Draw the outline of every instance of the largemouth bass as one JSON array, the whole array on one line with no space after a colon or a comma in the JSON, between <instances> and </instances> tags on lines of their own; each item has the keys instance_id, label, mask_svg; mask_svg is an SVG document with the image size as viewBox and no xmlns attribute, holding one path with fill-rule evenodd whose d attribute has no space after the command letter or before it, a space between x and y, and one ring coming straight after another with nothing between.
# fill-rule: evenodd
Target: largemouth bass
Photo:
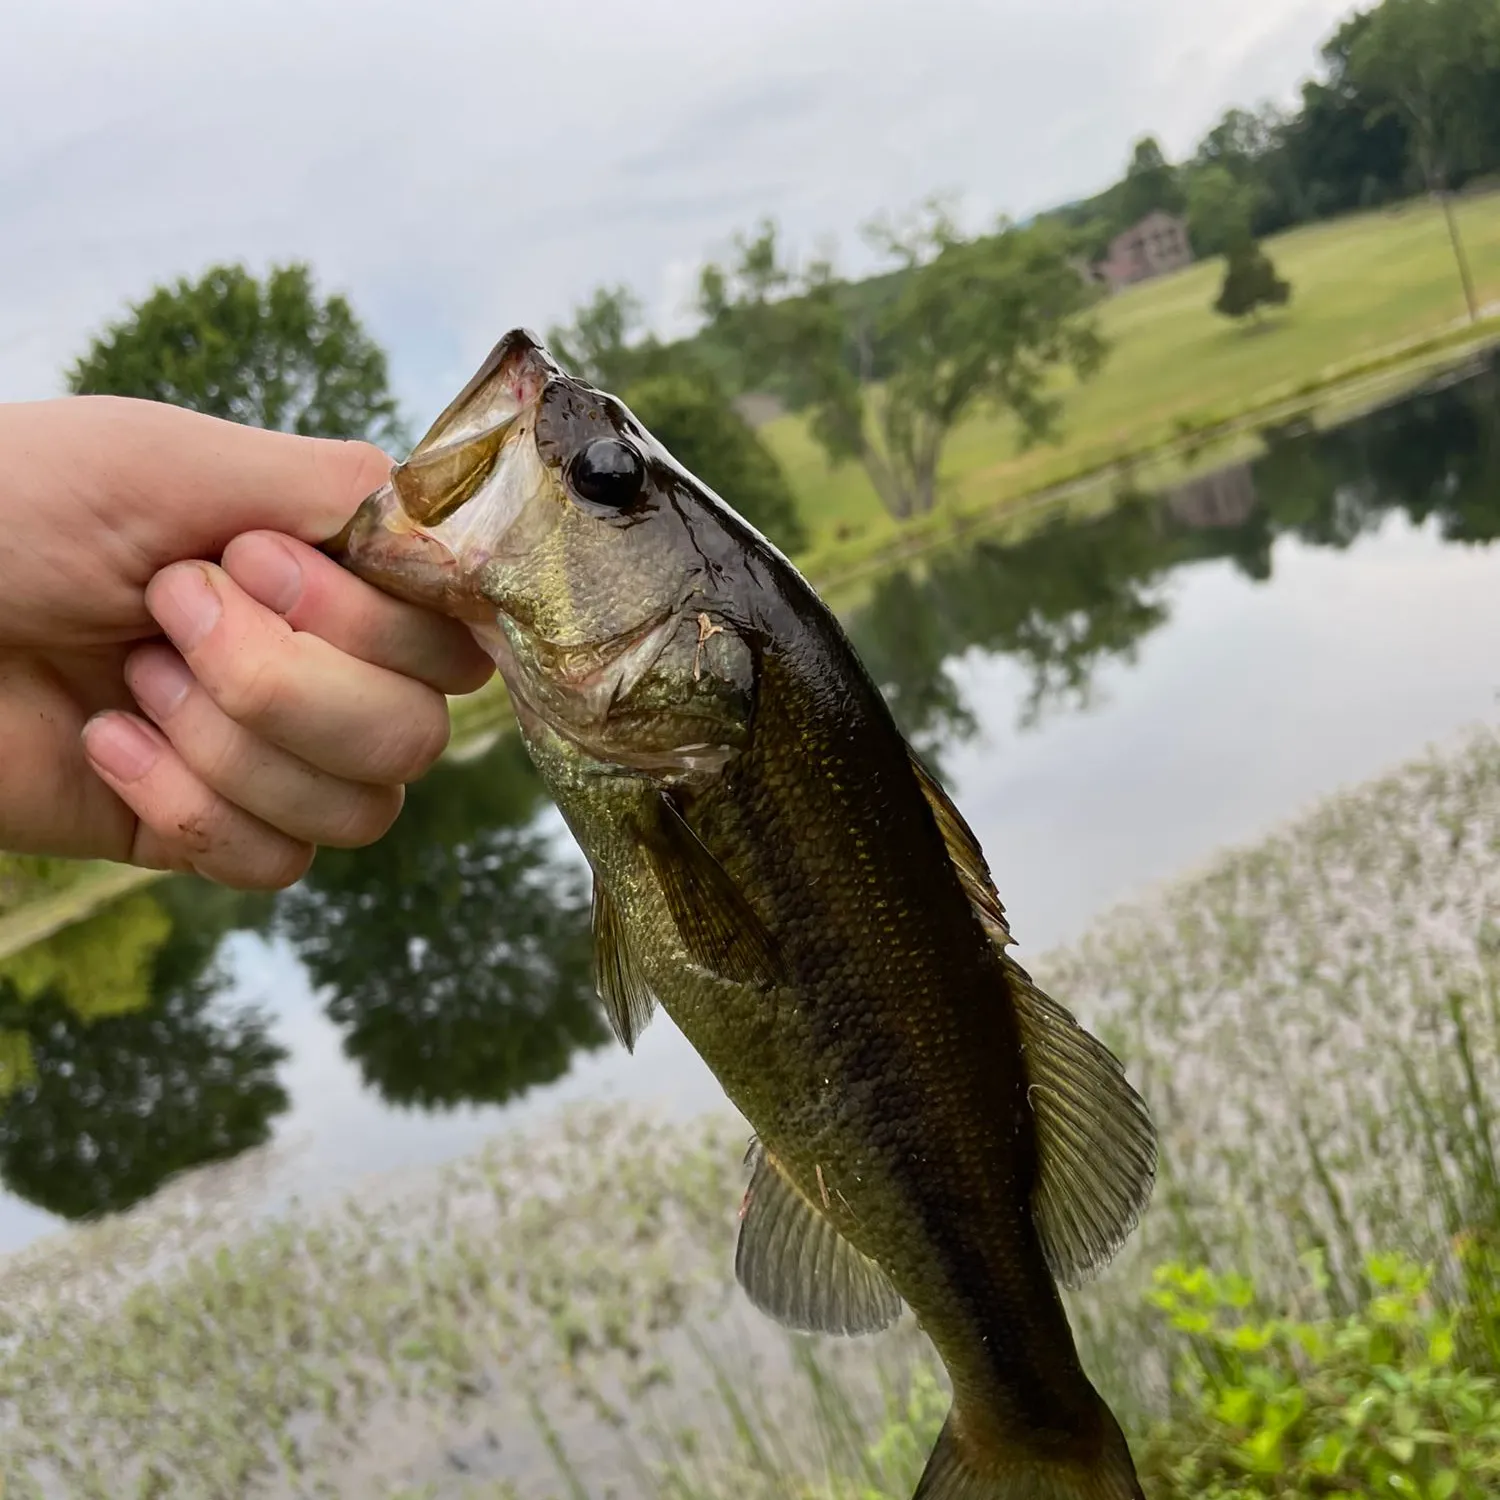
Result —
<instances>
[{"instance_id":1,"label":"largemouth bass","mask_svg":"<svg viewBox=\"0 0 1500 1500\"><path fill-rule=\"evenodd\" d=\"M567 376L527 332L504 337L477 375L327 549L353 571L390 592L466 620L503 673L528 750L594 872L595 982L618 1038L630 1048L660 1002L755 1130L735 1257L736 1275L754 1305L790 1329L855 1335L884 1328L910 1307L950 1373L954 1402L915 1494L923 1500L1140 1500L1141 1491L1121 1428L1082 1370L1058 1290L1101 1268L1131 1232L1151 1194L1157 1155L1149 1114L1113 1056L1032 982L1012 956L1008 922L979 845L954 804L906 743L839 624L788 560L678 463L616 399Z\"/></svg>"}]
</instances>

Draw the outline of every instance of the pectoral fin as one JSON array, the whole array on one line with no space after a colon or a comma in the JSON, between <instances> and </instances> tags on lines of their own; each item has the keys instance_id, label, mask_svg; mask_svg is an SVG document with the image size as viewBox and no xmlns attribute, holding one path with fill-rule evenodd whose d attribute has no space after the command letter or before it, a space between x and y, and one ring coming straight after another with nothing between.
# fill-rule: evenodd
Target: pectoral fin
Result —
<instances>
[{"instance_id":1,"label":"pectoral fin","mask_svg":"<svg viewBox=\"0 0 1500 1500\"><path fill-rule=\"evenodd\" d=\"M655 815L642 831L645 850L683 944L693 963L718 977L738 984L773 985L785 983L785 969L776 943L732 878L684 819L665 794L655 804Z\"/></svg>"},{"instance_id":2,"label":"pectoral fin","mask_svg":"<svg viewBox=\"0 0 1500 1500\"><path fill-rule=\"evenodd\" d=\"M754 1306L781 1324L796 1331L855 1335L878 1331L896 1321L904 1303L879 1267L844 1238L784 1173L758 1140L746 1156L752 1170L743 1208L735 1262L736 1277Z\"/></svg>"},{"instance_id":3,"label":"pectoral fin","mask_svg":"<svg viewBox=\"0 0 1500 1500\"><path fill-rule=\"evenodd\" d=\"M594 982L612 1028L627 1051L633 1051L635 1042L650 1020L657 1000L645 981L631 947L618 907L596 878L594 883L592 918L594 944L593 967Z\"/></svg>"}]
</instances>

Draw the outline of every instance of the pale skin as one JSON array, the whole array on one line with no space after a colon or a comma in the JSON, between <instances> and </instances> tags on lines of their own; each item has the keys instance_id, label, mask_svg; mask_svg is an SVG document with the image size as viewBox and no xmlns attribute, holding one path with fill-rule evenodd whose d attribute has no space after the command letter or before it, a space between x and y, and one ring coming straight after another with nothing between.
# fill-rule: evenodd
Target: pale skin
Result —
<instances>
[{"instance_id":1,"label":"pale skin","mask_svg":"<svg viewBox=\"0 0 1500 1500\"><path fill-rule=\"evenodd\" d=\"M375 447L259 431L158 404L106 396L0 405L0 849L189 871L242 890L285 888L305 874L319 845L359 848L383 836L399 813L406 785L429 769L448 743L446 696L476 690L493 669L463 626L383 595L315 551L387 477L392 460Z\"/></svg>"}]
</instances>

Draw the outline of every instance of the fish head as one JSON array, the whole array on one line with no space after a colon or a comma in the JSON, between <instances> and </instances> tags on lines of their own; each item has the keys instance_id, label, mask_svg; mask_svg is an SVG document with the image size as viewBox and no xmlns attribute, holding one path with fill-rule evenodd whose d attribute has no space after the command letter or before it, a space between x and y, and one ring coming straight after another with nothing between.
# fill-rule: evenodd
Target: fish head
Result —
<instances>
[{"instance_id":1,"label":"fish head","mask_svg":"<svg viewBox=\"0 0 1500 1500\"><path fill-rule=\"evenodd\" d=\"M724 585L748 545L768 545L666 451L618 399L568 375L530 333L516 329L499 342L474 378L325 550L353 572L393 595L466 621L500 667L525 730L532 734L543 724L603 761L672 778L719 768L744 742L754 678L753 634Z\"/></svg>"}]
</instances>

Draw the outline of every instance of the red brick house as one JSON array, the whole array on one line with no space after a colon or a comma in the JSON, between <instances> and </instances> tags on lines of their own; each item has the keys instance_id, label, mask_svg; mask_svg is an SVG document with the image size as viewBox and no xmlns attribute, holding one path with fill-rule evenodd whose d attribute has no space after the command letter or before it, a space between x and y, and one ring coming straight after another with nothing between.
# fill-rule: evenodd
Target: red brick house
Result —
<instances>
[{"instance_id":1,"label":"red brick house","mask_svg":"<svg viewBox=\"0 0 1500 1500\"><path fill-rule=\"evenodd\" d=\"M1157 210L1115 237L1105 258L1092 268L1094 278L1106 284L1112 291L1180 269L1192 263L1194 258L1185 219Z\"/></svg>"}]
</instances>

